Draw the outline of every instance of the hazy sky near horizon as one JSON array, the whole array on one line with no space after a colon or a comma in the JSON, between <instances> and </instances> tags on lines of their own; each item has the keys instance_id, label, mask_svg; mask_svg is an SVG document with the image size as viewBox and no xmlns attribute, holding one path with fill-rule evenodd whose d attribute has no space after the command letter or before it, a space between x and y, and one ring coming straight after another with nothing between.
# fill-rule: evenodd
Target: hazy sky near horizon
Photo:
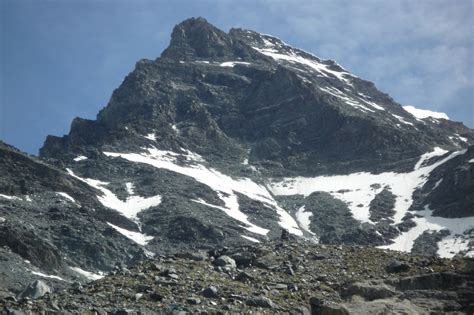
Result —
<instances>
[{"instance_id":1,"label":"hazy sky near horizon","mask_svg":"<svg viewBox=\"0 0 474 315\"><path fill-rule=\"evenodd\" d=\"M365 0L294 0L282 1L272 0L238 1L214 0L176 1L115 0L1 0L0 6L0 139L35 155L48 134L59 135L67 134L73 117L94 118L99 110L105 106L113 90L119 86L126 74L133 70L136 61L143 58L154 59L167 47L173 26L188 17L203 16L211 23L225 31L232 27L241 27L276 36L288 43L326 59L333 59L357 76L373 82L381 90L389 94L399 103L447 113L453 120L462 121L470 127L474 127L474 77L473 73L474 33L474 12L472 0L397 0L387 1Z\"/></svg>"}]
</instances>

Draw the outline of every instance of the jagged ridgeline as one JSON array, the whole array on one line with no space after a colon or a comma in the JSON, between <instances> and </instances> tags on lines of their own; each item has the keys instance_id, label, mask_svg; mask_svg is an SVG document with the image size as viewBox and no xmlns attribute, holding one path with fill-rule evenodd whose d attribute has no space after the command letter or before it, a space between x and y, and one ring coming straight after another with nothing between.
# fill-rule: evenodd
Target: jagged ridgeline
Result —
<instances>
[{"instance_id":1,"label":"jagged ridgeline","mask_svg":"<svg viewBox=\"0 0 474 315\"><path fill-rule=\"evenodd\" d=\"M231 29L227 34L201 18L191 18L174 27L169 47L155 60L141 60L112 95L106 107L99 112L96 120L74 119L68 136L48 136L38 158L32 157L4 144L0 144L0 243L3 247L1 268L16 267L1 275L6 287L15 291L36 273L59 283L74 277L97 278L113 269L117 263L129 265L158 253L219 246L234 246L265 241L279 236L283 228L298 237L325 244L368 245L425 255L448 257L473 255L474 196L474 131L442 114L403 107L369 82L355 76L332 60L324 60L287 44L275 37L247 30Z\"/></svg>"}]
</instances>

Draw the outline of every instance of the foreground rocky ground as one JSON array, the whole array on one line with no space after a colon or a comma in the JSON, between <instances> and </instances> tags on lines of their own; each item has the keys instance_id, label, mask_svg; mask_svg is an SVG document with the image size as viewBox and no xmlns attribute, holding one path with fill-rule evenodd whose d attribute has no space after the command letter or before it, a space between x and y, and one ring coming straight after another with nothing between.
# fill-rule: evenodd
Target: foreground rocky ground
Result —
<instances>
[{"instance_id":1,"label":"foreground rocky ground","mask_svg":"<svg viewBox=\"0 0 474 315\"><path fill-rule=\"evenodd\" d=\"M0 309L5 313L13 313L20 310L27 313L52 312L62 313L115 314L230 314L234 313L273 314L279 313L302 314L414 314L447 313L466 314L474 312L474 284L473 261L465 258L445 259L421 257L367 247L325 246L299 240L285 239L276 241L235 248L212 249L165 256L157 256L141 263L130 269L120 266L114 272L102 279L87 284L71 283L68 289L48 294L47 279L43 279L15 297L4 297L0 302Z\"/></svg>"}]
</instances>

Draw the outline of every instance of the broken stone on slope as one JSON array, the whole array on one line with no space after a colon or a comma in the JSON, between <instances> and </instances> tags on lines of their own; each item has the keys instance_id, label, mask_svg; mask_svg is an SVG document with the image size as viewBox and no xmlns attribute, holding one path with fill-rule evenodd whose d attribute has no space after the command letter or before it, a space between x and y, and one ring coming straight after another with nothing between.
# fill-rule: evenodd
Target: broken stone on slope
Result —
<instances>
[{"instance_id":1,"label":"broken stone on slope","mask_svg":"<svg viewBox=\"0 0 474 315\"><path fill-rule=\"evenodd\" d=\"M404 272L409 270L410 268L411 267L407 264L396 260L392 261L386 266L386 268L387 272L392 273Z\"/></svg>"},{"instance_id":2,"label":"broken stone on slope","mask_svg":"<svg viewBox=\"0 0 474 315\"><path fill-rule=\"evenodd\" d=\"M266 297L252 297L246 300L246 304L249 306L259 307L266 308L276 308L276 304L270 299Z\"/></svg>"},{"instance_id":3,"label":"broken stone on slope","mask_svg":"<svg viewBox=\"0 0 474 315\"><path fill-rule=\"evenodd\" d=\"M216 287L212 286L209 287L205 289L201 292L202 296L206 297L207 298L217 298L218 296L218 289Z\"/></svg>"},{"instance_id":4,"label":"broken stone on slope","mask_svg":"<svg viewBox=\"0 0 474 315\"><path fill-rule=\"evenodd\" d=\"M236 267L236 261L228 256L224 255L219 257L214 261L214 265L221 267L225 270L234 270Z\"/></svg>"},{"instance_id":5,"label":"broken stone on slope","mask_svg":"<svg viewBox=\"0 0 474 315\"><path fill-rule=\"evenodd\" d=\"M19 300L26 299L35 299L39 298L43 296L47 293L51 293L52 292L51 288L43 281L41 280L36 280L32 282L31 282L22 292L18 294L16 298Z\"/></svg>"}]
</instances>

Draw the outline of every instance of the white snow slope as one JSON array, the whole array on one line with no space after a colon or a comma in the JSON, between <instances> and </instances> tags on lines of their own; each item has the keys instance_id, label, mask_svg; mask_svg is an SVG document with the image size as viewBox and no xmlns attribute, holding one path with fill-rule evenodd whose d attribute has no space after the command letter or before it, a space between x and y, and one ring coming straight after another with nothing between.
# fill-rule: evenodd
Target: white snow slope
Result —
<instances>
[{"instance_id":1,"label":"white snow slope","mask_svg":"<svg viewBox=\"0 0 474 315\"><path fill-rule=\"evenodd\" d=\"M224 205L211 204L199 198L191 201L222 211L232 218L240 222L242 227L254 234L264 236L270 231L250 221L240 208L237 192L255 200L260 201L267 207L274 210L279 217L279 225L296 235L303 236L303 230L317 238L309 228L311 212L301 207L295 215L296 220L276 203L272 195L308 195L316 191L324 191L345 202L351 211L354 218L362 222L371 222L369 209L371 200L387 186L396 197L393 220L395 225L400 223L413 202L412 193L425 184L431 171L456 156L464 154L466 150L449 153L441 148L435 148L431 151L422 155L412 171L407 173L388 172L377 174L365 172L331 176L285 178L278 181L272 179L268 188L247 178L233 178L214 169L206 167L206 161L198 154L185 150L179 153L151 148L144 148L142 153L128 153L102 152L108 156L122 158L135 163L144 163L158 168L165 169L190 177L206 185L217 193ZM467 255L474 255L474 252L469 252L467 235L460 235L474 225L472 219L448 219L431 216L432 211L427 206L424 210L415 212L416 216L413 220L417 225L408 231L399 235L392 244L381 247L384 248L410 252L415 241L424 231L438 231L446 229L451 233L438 243L438 254L443 257L451 257L460 251L467 252ZM92 179L80 178L68 169L69 174L102 191L103 195L97 197L104 206L117 210L129 219L136 220L139 212L149 207L159 205L161 196L146 198L130 195L125 202L120 200L106 187L107 183ZM129 231L109 224L119 232L140 245L146 245L152 237L136 232ZM431 165L425 165L427 161L436 156L443 157ZM133 185L127 182L127 191L133 195Z\"/></svg>"},{"instance_id":2,"label":"white snow slope","mask_svg":"<svg viewBox=\"0 0 474 315\"><path fill-rule=\"evenodd\" d=\"M413 106L407 105L409 106L403 106L403 108L417 118L422 119L430 117L438 119L445 119L449 120L449 118L447 114L441 112L437 112L423 109L420 109Z\"/></svg>"},{"instance_id":3,"label":"white snow slope","mask_svg":"<svg viewBox=\"0 0 474 315\"><path fill-rule=\"evenodd\" d=\"M121 234L138 244L143 246L147 245L149 241L153 239L153 236L148 236L142 233L138 232L130 231L112 224L109 222L106 223L113 228Z\"/></svg>"},{"instance_id":4,"label":"white snow slope","mask_svg":"<svg viewBox=\"0 0 474 315\"><path fill-rule=\"evenodd\" d=\"M106 207L113 209L117 211L127 218L137 223L140 229L140 223L137 216L139 212L154 206L158 206L161 202L161 196L157 195L152 197L146 198L139 196L135 196L131 195L133 192L133 184L129 183L126 183L127 191L130 195L125 201L120 200L116 195L105 187L108 183L94 179L86 178L82 178L74 174L72 170L67 169L67 172L72 176L103 192L103 196L97 196L98 200ZM138 244L143 246L147 244L147 243L154 238L139 232L130 231L107 222L107 224L114 228L118 232Z\"/></svg>"},{"instance_id":5,"label":"white snow slope","mask_svg":"<svg viewBox=\"0 0 474 315\"><path fill-rule=\"evenodd\" d=\"M72 270L82 275L88 279L92 281L100 279L104 277L104 275L102 274L96 274L82 269L78 267L68 267Z\"/></svg>"},{"instance_id":6,"label":"white snow slope","mask_svg":"<svg viewBox=\"0 0 474 315\"><path fill-rule=\"evenodd\" d=\"M229 216L242 223L242 227L255 234L266 235L269 231L249 221L246 215L240 211L238 199L236 192L245 195L250 198L261 202L269 208L273 209L279 215L279 225L296 235L303 235L296 221L283 209L279 207L269 192L265 187L254 182L247 178L241 178L235 179L216 170L204 166L205 161L197 154L187 151L181 154L169 151L165 151L154 148L144 148L144 153L124 153L104 152L105 156L120 157L132 162L149 164L157 168L166 169L192 178L206 185L217 193L219 197L223 202L225 206L221 206L209 204L201 200L192 200L195 202L224 211ZM176 158L180 156L191 163L187 165L178 164Z\"/></svg>"},{"instance_id":7,"label":"white snow slope","mask_svg":"<svg viewBox=\"0 0 474 315\"><path fill-rule=\"evenodd\" d=\"M425 184L431 171L440 165L459 155L464 154L466 150L454 152L448 155L431 165L423 164L432 157L445 155L447 151L436 147L432 152L425 153L420 158L412 172L406 173L387 172L379 174L373 174L365 172L331 176L285 178L279 181L273 180L270 186L271 192L276 195L302 195L307 196L316 191L324 191L345 202L351 211L354 218L362 222L367 222L371 223L369 209L370 202L387 185L396 197L395 206L394 224L400 223L413 202L412 195L415 190ZM426 230L437 230L448 229L452 234L445 239L453 238L455 234L459 234L469 228L474 226L474 221L470 219L446 219L431 216L431 211L426 209L415 213L423 217L413 219L418 224L414 228L398 237L393 244L383 247L391 249L410 252L412 248L414 240ZM438 244L439 248L438 254L444 257L453 256L448 247L449 241L444 240Z\"/></svg>"},{"instance_id":8,"label":"white snow slope","mask_svg":"<svg viewBox=\"0 0 474 315\"><path fill-rule=\"evenodd\" d=\"M257 51L272 58L277 61L285 61L300 64L305 66L309 69L316 71L320 75L324 77L336 78L348 84L351 84L350 80L346 77L354 76L346 71L334 71L327 65L314 59L310 59L303 56L296 50L284 53L267 45L267 48L262 48L252 47Z\"/></svg>"},{"instance_id":9,"label":"white snow slope","mask_svg":"<svg viewBox=\"0 0 474 315\"><path fill-rule=\"evenodd\" d=\"M158 206L161 202L161 197L159 195L147 198L139 196L130 196L124 201L120 200L115 194L103 186L109 185L107 182L103 182L99 180L87 178L82 178L74 174L71 169L67 169L67 172L72 176L101 191L103 195L97 197L100 202L105 206L109 208L113 209L119 212L124 216L138 223L137 214L142 211L149 208L154 206Z\"/></svg>"}]
</instances>

